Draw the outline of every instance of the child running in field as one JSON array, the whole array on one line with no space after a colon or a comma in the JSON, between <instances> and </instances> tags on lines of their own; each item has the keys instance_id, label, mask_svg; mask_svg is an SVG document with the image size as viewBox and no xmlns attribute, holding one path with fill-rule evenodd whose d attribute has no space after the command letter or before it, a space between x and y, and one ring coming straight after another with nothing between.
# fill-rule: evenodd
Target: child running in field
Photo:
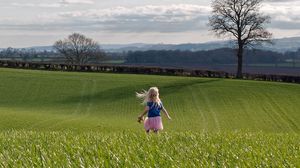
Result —
<instances>
[{"instance_id":1,"label":"child running in field","mask_svg":"<svg viewBox=\"0 0 300 168\"><path fill-rule=\"evenodd\" d=\"M143 104L145 105L145 109L143 113L138 117L138 122L140 122L144 121L144 122L144 127L147 133L149 133L151 129L154 133L158 133L158 131L163 130L163 126L161 117L160 112L162 110L170 121L171 119L166 109L164 107L159 97L159 91L157 87L151 87L148 91L144 91L141 93L136 93L136 96L139 98L143 100ZM148 117L144 120L144 114L145 116L148 112Z\"/></svg>"}]
</instances>

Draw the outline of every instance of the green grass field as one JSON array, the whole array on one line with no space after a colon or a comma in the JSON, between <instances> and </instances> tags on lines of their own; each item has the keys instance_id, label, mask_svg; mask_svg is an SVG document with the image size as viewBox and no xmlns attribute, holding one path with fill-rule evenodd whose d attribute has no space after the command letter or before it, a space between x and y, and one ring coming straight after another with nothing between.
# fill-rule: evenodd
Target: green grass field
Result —
<instances>
[{"instance_id":1,"label":"green grass field","mask_svg":"<svg viewBox=\"0 0 300 168\"><path fill-rule=\"evenodd\" d=\"M162 76L91 73L59 72L6 69L0 69L0 162L3 167L15 166L36 167L46 166L85 167L116 167L137 167L146 166L183 167L187 165L192 167L207 166L225 167L248 166L292 166L300 166L300 85L294 84L250 81ZM159 86L161 98L172 118L172 122L163 118L165 130L159 135L146 136L141 125L136 122L138 115L142 112L143 108L135 97L135 92L147 89L151 86Z\"/></svg>"}]
</instances>

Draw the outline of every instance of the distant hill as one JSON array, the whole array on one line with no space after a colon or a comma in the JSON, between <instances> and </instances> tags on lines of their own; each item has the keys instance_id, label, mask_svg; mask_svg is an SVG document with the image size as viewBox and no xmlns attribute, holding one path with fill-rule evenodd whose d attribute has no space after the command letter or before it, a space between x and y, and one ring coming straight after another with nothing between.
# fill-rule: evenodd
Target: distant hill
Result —
<instances>
[{"instance_id":1,"label":"distant hill","mask_svg":"<svg viewBox=\"0 0 300 168\"><path fill-rule=\"evenodd\" d=\"M156 44L135 43L129 44L100 44L102 48L103 49L108 52L119 52L136 51L159 50L168 50L195 51L210 50L222 48L229 48L233 47L233 42L231 41L216 41L214 42L200 43L196 43L174 44L162 44L164 43ZM282 53L288 51L296 51L299 47L300 49L300 37L290 37L292 38L288 38L276 39L272 40L273 44L264 44L261 46L256 46L255 48L264 50L268 50ZM29 47L28 49L34 48L35 49L39 51L43 51L45 50L49 51L53 50L53 46L36 46L34 47Z\"/></svg>"},{"instance_id":2,"label":"distant hill","mask_svg":"<svg viewBox=\"0 0 300 168\"><path fill-rule=\"evenodd\" d=\"M291 37L293 38L288 38L276 39L272 40L272 43L274 44L264 44L261 46L257 46L254 48L265 50L269 50L277 52L281 52L282 53L288 51L295 51L299 49L300 47L300 37Z\"/></svg>"},{"instance_id":3,"label":"distant hill","mask_svg":"<svg viewBox=\"0 0 300 168\"><path fill-rule=\"evenodd\" d=\"M135 51L157 50L177 50L186 51L184 50L193 51L210 50L222 48L230 48L234 46L234 45L232 41L215 41L217 42L197 43L175 44L146 44L140 43L124 45L117 44L115 45L107 45L105 44L101 45L104 50L111 52ZM288 38L276 39L272 40L272 44L264 44L261 46L256 46L255 48L264 50L268 50L282 53L288 51L296 51L299 47L300 49L300 37L291 37L293 38Z\"/></svg>"},{"instance_id":4,"label":"distant hill","mask_svg":"<svg viewBox=\"0 0 300 168\"><path fill-rule=\"evenodd\" d=\"M117 52L138 51L157 50L176 50L187 51L185 50L192 51L211 50L221 48L227 48L233 46L229 43L231 42L210 42L206 43L196 43L176 44L144 44L140 43L136 44L120 45L119 44L115 45L108 45L104 44L100 46L105 50L109 52Z\"/></svg>"},{"instance_id":5,"label":"distant hill","mask_svg":"<svg viewBox=\"0 0 300 168\"><path fill-rule=\"evenodd\" d=\"M33 46L35 47L30 47L27 49L34 49L38 51L53 51L54 50L53 46Z\"/></svg>"}]
</instances>

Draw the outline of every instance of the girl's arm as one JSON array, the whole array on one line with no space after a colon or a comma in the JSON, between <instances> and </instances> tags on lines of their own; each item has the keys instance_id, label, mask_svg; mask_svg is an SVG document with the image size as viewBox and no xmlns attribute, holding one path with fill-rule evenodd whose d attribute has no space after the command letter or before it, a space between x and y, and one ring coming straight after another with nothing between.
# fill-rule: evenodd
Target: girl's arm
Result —
<instances>
[{"instance_id":1,"label":"girl's arm","mask_svg":"<svg viewBox=\"0 0 300 168\"><path fill-rule=\"evenodd\" d=\"M169 120L171 120L171 117L170 117L168 112L167 111L163 106L162 109L162 110Z\"/></svg>"},{"instance_id":2,"label":"girl's arm","mask_svg":"<svg viewBox=\"0 0 300 168\"><path fill-rule=\"evenodd\" d=\"M149 110L149 106L146 106L143 113L137 118L141 118L148 113Z\"/></svg>"}]
</instances>

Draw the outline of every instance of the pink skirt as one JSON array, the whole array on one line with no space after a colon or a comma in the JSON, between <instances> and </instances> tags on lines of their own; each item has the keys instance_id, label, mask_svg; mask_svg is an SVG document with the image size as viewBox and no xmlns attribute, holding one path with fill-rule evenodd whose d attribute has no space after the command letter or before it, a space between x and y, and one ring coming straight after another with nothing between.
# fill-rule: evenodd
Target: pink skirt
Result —
<instances>
[{"instance_id":1,"label":"pink skirt","mask_svg":"<svg viewBox=\"0 0 300 168\"><path fill-rule=\"evenodd\" d=\"M144 127L146 131L151 130L163 130L163 126L161 117L159 116L155 117L147 117L144 122Z\"/></svg>"}]
</instances>

